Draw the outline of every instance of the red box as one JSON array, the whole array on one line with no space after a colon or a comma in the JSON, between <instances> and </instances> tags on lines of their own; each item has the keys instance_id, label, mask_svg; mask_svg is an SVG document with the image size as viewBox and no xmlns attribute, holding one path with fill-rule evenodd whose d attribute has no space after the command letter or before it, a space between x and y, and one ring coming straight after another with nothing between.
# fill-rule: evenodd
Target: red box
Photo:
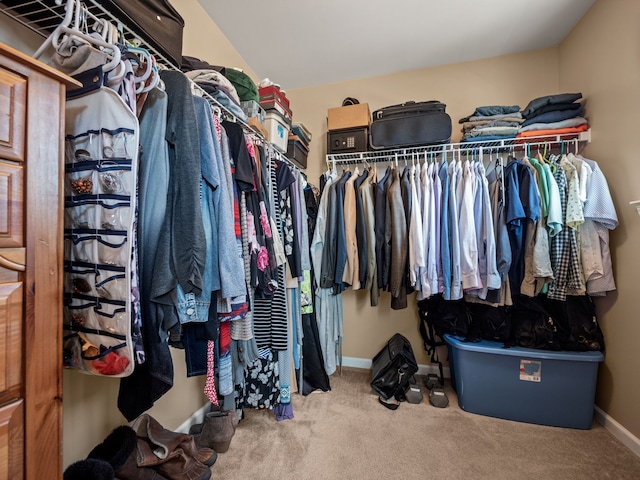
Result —
<instances>
[{"instance_id":1,"label":"red box","mask_svg":"<svg viewBox=\"0 0 640 480\"><path fill-rule=\"evenodd\" d=\"M287 98L278 87L272 85L267 87L259 88L258 90L261 101L263 97L268 97L272 98L274 96L280 99L282 104L283 102L290 109L290 104Z\"/></svg>"}]
</instances>

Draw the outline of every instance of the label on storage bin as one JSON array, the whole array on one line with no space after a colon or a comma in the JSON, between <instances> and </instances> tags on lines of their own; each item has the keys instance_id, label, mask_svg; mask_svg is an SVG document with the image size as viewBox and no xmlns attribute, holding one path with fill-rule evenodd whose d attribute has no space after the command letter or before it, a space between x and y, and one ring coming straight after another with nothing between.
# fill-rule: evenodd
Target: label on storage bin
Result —
<instances>
[{"instance_id":1,"label":"label on storage bin","mask_svg":"<svg viewBox=\"0 0 640 480\"><path fill-rule=\"evenodd\" d=\"M538 361L521 359L520 364L520 380L534 382L541 382L541 361Z\"/></svg>"}]
</instances>

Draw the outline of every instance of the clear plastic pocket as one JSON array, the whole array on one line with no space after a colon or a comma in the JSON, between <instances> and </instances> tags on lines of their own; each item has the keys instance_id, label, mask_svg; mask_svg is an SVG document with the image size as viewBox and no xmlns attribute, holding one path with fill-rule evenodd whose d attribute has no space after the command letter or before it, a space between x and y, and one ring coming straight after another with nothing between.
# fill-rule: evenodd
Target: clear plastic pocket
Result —
<instances>
[{"instance_id":1,"label":"clear plastic pocket","mask_svg":"<svg viewBox=\"0 0 640 480\"><path fill-rule=\"evenodd\" d=\"M131 209L127 206L121 206L123 202L101 199L100 203L101 205L100 211L99 228L105 230L127 230L131 224Z\"/></svg>"},{"instance_id":2,"label":"clear plastic pocket","mask_svg":"<svg viewBox=\"0 0 640 480\"><path fill-rule=\"evenodd\" d=\"M105 167L105 164L103 163L98 173L99 185L99 193L103 194L124 195L131 196L131 173L115 166L111 167Z\"/></svg>"},{"instance_id":3,"label":"clear plastic pocket","mask_svg":"<svg viewBox=\"0 0 640 480\"><path fill-rule=\"evenodd\" d=\"M97 243L95 240L95 235L67 235L65 238L65 259L72 261L91 263L95 263L95 259L97 258Z\"/></svg>"},{"instance_id":4,"label":"clear plastic pocket","mask_svg":"<svg viewBox=\"0 0 640 480\"><path fill-rule=\"evenodd\" d=\"M113 265L124 266L130 264L130 254L126 235L120 234L109 235L105 234L101 234L97 241L97 253L98 263L108 265Z\"/></svg>"},{"instance_id":5,"label":"clear plastic pocket","mask_svg":"<svg viewBox=\"0 0 640 480\"><path fill-rule=\"evenodd\" d=\"M98 329L98 327L95 316L94 309L96 303L92 301L77 299L73 299L71 305L67 305L64 309L64 324L66 329L73 331L79 331L83 329Z\"/></svg>"},{"instance_id":6,"label":"clear plastic pocket","mask_svg":"<svg viewBox=\"0 0 640 480\"><path fill-rule=\"evenodd\" d=\"M137 145L134 145L134 136L133 131L126 129L120 129L115 131L107 130L102 130L101 135L101 153L100 158L107 160L110 159L131 159L135 156Z\"/></svg>"},{"instance_id":7,"label":"clear plastic pocket","mask_svg":"<svg viewBox=\"0 0 640 480\"><path fill-rule=\"evenodd\" d=\"M98 221L96 218L98 206L91 204L82 204L65 208L65 227L75 229L98 229L99 227Z\"/></svg>"},{"instance_id":8,"label":"clear plastic pocket","mask_svg":"<svg viewBox=\"0 0 640 480\"><path fill-rule=\"evenodd\" d=\"M127 280L124 274L117 274L113 272L103 271L96 278L95 288L98 295L104 298L114 300L120 300L125 301L129 295L127 287Z\"/></svg>"},{"instance_id":9,"label":"clear plastic pocket","mask_svg":"<svg viewBox=\"0 0 640 480\"><path fill-rule=\"evenodd\" d=\"M95 276L92 274L87 275L85 274L77 274L65 272L65 291L71 293L95 296L96 294L94 286L95 284L94 280Z\"/></svg>"},{"instance_id":10,"label":"clear plastic pocket","mask_svg":"<svg viewBox=\"0 0 640 480\"><path fill-rule=\"evenodd\" d=\"M93 160L101 158L100 134L96 131L92 131L78 135L72 138L67 136L65 143L65 164L71 164Z\"/></svg>"},{"instance_id":11,"label":"clear plastic pocket","mask_svg":"<svg viewBox=\"0 0 640 480\"><path fill-rule=\"evenodd\" d=\"M89 170L81 170L83 171L69 172L65 174L66 181L65 190L65 194L69 196L84 195L92 195L98 193L98 188L96 184L97 177L96 172Z\"/></svg>"}]
</instances>

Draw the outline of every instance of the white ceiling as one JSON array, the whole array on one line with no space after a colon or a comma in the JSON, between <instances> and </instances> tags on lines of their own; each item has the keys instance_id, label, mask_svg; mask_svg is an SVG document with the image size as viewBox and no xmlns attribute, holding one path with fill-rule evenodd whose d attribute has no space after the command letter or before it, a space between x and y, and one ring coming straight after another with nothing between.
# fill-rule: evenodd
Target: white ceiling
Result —
<instances>
[{"instance_id":1,"label":"white ceiling","mask_svg":"<svg viewBox=\"0 0 640 480\"><path fill-rule=\"evenodd\" d=\"M596 0L276 0L199 0L199 2L260 79L267 77L285 90L373 76L426 67L486 58L558 45Z\"/></svg>"}]
</instances>

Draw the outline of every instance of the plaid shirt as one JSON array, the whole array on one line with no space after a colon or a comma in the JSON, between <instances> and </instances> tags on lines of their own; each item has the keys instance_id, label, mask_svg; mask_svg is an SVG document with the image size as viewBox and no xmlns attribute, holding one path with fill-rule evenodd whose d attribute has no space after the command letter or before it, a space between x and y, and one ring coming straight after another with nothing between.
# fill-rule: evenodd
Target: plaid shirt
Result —
<instances>
[{"instance_id":1,"label":"plaid shirt","mask_svg":"<svg viewBox=\"0 0 640 480\"><path fill-rule=\"evenodd\" d=\"M550 251L551 263L554 274L554 281L550 284L548 292L548 298L560 300L564 301L568 291L584 291L584 284L580 272L580 267L578 246L576 230L565 225L563 229L551 239L551 246ZM562 218L566 217L568 191L568 182L566 174L563 168L558 165L554 177L559 190L562 209Z\"/></svg>"}]
</instances>

